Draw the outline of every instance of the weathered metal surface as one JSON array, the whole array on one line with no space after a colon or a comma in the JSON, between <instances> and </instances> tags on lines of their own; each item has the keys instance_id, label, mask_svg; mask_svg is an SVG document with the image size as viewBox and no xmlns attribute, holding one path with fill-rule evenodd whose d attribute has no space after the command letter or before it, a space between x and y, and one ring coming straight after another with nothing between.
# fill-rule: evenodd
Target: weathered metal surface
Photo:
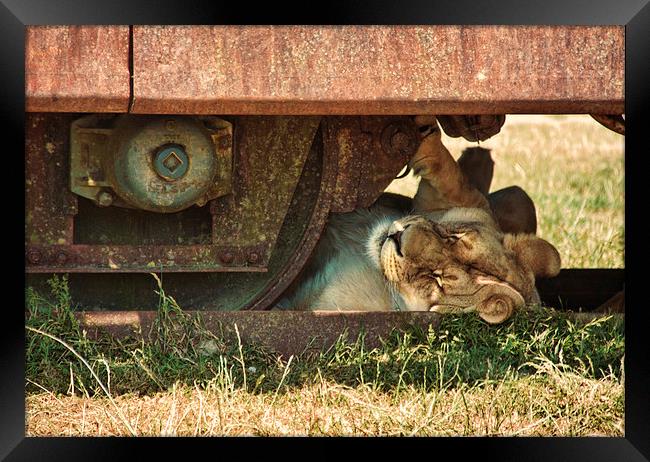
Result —
<instances>
[{"instance_id":1,"label":"weathered metal surface","mask_svg":"<svg viewBox=\"0 0 650 462\"><path fill-rule=\"evenodd\" d=\"M71 161L70 180L71 190L78 195L88 198L103 206L117 206L135 208L164 213L178 212L194 205L202 206L211 200L231 192L233 145L232 124L216 117L130 116L103 116L91 115L76 120L71 126L70 155Z\"/></svg>"},{"instance_id":2,"label":"weathered metal surface","mask_svg":"<svg viewBox=\"0 0 650 462\"><path fill-rule=\"evenodd\" d=\"M25 81L26 112L127 112L130 96L129 47L129 26L27 26L25 42Z\"/></svg>"},{"instance_id":3,"label":"weathered metal surface","mask_svg":"<svg viewBox=\"0 0 650 462\"><path fill-rule=\"evenodd\" d=\"M289 257L285 257L282 266L277 269L277 277L269 281L248 307L253 310L260 310L269 309L296 278L305 265L312 253L319 239L324 228L331 209L332 193L336 180L337 170L337 159L336 154L323 148L323 134L319 131L314 141L308 160L302 174L301 180L297 187L280 233L275 252L283 251L287 255L287 250L291 248L289 237L298 230L303 229L299 225L301 219L305 224L300 240ZM308 214L304 213L311 202L313 206ZM297 219L297 223L292 222Z\"/></svg>"},{"instance_id":4,"label":"weathered metal surface","mask_svg":"<svg viewBox=\"0 0 650 462\"><path fill-rule=\"evenodd\" d=\"M506 116L502 114L496 115L480 115L468 116L436 115L436 118L447 135L451 137L462 137L469 141L484 141L498 133L505 122Z\"/></svg>"},{"instance_id":5,"label":"weathered metal surface","mask_svg":"<svg viewBox=\"0 0 650 462\"><path fill-rule=\"evenodd\" d=\"M338 171L331 212L348 212L360 207L368 207L377 199L417 150L419 140L416 126L411 118L400 116L387 116L365 117L343 116L324 118L324 149L335 154L338 159Z\"/></svg>"},{"instance_id":6,"label":"weathered metal surface","mask_svg":"<svg viewBox=\"0 0 650 462\"><path fill-rule=\"evenodd\" d=\"M251 344L260 345L285 357L324 352L340 339L354 342L364 332L364 346L370 349L379 346L382 339L387 339L394 330L403 331L407 329L418 328L425 332L430 328L437 330L443 315L431 312L300 312L296 311L240 312L198 312L194 311L185 313L194 318L200 317L204 327L236 345L238 341L237 334L243 344ZM146 341L156 338L152 328L157 315L156 311L133 312L115 311L113 312L85 312L75 313L77 318L90 337L107 334L119 337L137 337ZM588 322L604 315L597 313L573 313L572 317L577 322ZM625 317L621 313L614 316Z\"/></svg>"},{"instance_id":7,"label":"weathered metal surface","mask_svg":"<svg viewBox=\"0 0 650 462\"><path fill-rule=\"evenodd\" d=\"M119 174L112 173L105 158L117 147L111 140L115 130L110 116L83 118L73 124L71 144L70 125L74 116L66 114L29 114L27 128L26 271L39 273L60 272L150 272L158 269L167 272L246 271L265 272L319 125L319 117L242 117L237 119L235 134L229 121L216 122L214 117L200 117L212 130L211 149L218 158L217 173L219 178L208 190L208 197L228 195L210 203L204 213L196 212L196 207L175 213L167 219L143 210L100 210L119 203L127 194L117 185ZM102 208L82 203L80 214L78 201L87 201L70 193L67 175L70 170L68 150L73 147L71 179L73 190L91 196ZM319 194L319 182L304 194L305 206L310 207ZM236 167L232 173L231 154L233 141L236 145ZM307 225L310 216L304 216L305 223L293 224L296 229ZM121 205L143 205L133 199ZM90 144L101 155L91 156ZM321 174L319 164L313 174L318 178ZM167 118L160 118L166 128L169 124ZM327 214L328 206L317 214ZM197 169L195 158L191 167ZM77 180L83 183L81 192ZM141 155L150 152L143 148Z\"/></svg>"},{"instance_id":8,"label":"weathered metal surface","mask_svg":"<svg viewBox=\"0 0 650 462\"><path fill-rule=\"evenodd\" d=\"M269 114L448 114L565 113L624 113L624 26L255 26L133 26L133 113Z\"/></svg>"},{"instance_id":9,"label":"weathered metal surface","mask_svg":"<svg viewBox=\"0 0 650 462\"><path fill-rule=\"evenodd\" d=\"M82 309L155 309L159 302L153 278L145 273L162 271L165 291L176 299L184 308L213 310L264 309L280 296L304 265L319 238L328 215L337 170L335 153L324 153L318 118L278 118L275 122L243 117L233 119L235 145L241 142L244 150L235 149L236 158L244 167L239 178L233 177L233 194L219 199L223 204L206 207L191 207L178 213L166 214L116 207L99 207L87 199L70 194L76 203L76 214L68 229L71 239L57 246L49 242L26 242L26 268L29 283L47 292L46 279L54 272L69 272L70 291L74 303ZM74 118L70 114L30 115L34 119L43 118L42 127L49 127L59 144L47 147L64 160L68 144L69 124ZM55 168L62 174L47 182L46 195L35 196L28 188L28 205L39 211L42 197L56 198L67 192L66 173L68 164ZM230 225L239 226L253 238L262 232L266 240L247 245L236 232L223 232ZM44 142L28 127L28 143L36 149ZM264 132L259 145L246 136L257 136L256 131ZM46 168L49 160L38 151L35 156ZM280 222L278 227L267 220L274 215ZM251 203L261 204L259 209L250 209ZM249 190L258 196L247 199ZM306 149L306 153L295 153L297 148ZM284 159L279 165L275 153ZM243 214L255 210L256 214Z\"/></svg>"},{"instance_id":10,"label":"weathered metal surface","mask_svg":"<svg viewBox=\"0 0 650 462\"><path fill-rule=\"evenodd\" d=\"M25 232L26 244L55 245L72 244L74 216L77 212L77 200L75 195L69 192L68 186L69 159L67 153L69 133L69 124L74 119L70 116L51 117L41 114L27 113L26 119L25 174ZM33 262L40 259L37 252L27 252Z\"/></svg>"},{"instance_id":11,"label":"weathered metal surface","mask_svg":"<svg viewBox=\"0 0 650 462\"><path fill-rule=\"evenodd\" d=\"M225 338L236 342L235 325L243 343L261 345L287 357L304 353L321 352L335 344L340 337L353 341L363 332L365 345L369 348L378 346L382 338L386 339L393 330L402 330L416 325L426 332L429 327L437 328L442 315L428 312L415 313L401 312L309 312L287 311L247 312L194 312L185 312L191 316L201 318L205 328L219 334L224 334ZM103 332L118 336L142 336L146 339L152 331L152 326L157 314L155 311L133 312L95 312L75 313L83 327L91 337Z\"/></svg>"},{"instance_id":12,"label":"weathered metal surface","mask_svg":"<svg viewBox=\"0 0 650 462\"><path fill-rule=\"evenodd\" d=\"M120 246L75 244L73 245L27 245L26 250L26 271L36 273L80 273L123 272L132 273L142 272L146 273L157 272L234 272L241 271L266 272L267 270L261 257L255 260L249 257L254 254L263 255L264 248L260 246L243 247L222 245L140 245L126 245ZM227 254L229 258L222 258Z\"/></svg>"},{"instance_id":13,"label":"weathered metal surface","mask_svg":"<svg viewBox=\"0 0 650 462\"><path fill-rule=\"evenodd\" d=\"M248 246L253 245L266 246L259 260L267 260L276 240L314 138L320 122L320 117L283 117L242 117L235 120L236 149L233 174L233 194L211 203L211 211L216 218L213 229L213 242L225 242L234 246Z\"/></svg>"},{"instance_id":14,"label":"weathered metal surface","mask_svg":"<svg viewBox=\"0 0 650 462\"><path fill-rule=\"evenodd\" d=\"M617 115L595 114L591 114L591 117L597 121L604 126L617 133L625 136L625 120L623 115Z\"/></svg>"}]
</instances>

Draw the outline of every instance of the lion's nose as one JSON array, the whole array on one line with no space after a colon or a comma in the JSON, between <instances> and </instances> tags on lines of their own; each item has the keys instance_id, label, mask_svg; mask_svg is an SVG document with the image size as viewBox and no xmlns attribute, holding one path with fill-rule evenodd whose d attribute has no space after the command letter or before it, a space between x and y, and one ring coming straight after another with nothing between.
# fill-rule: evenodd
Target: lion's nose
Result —
<instances>
[{"instance_id":1,"label":"lion's nose","mask_svg":"<svg viewBox=\"0 0 650 462\"><path fill-rule=\"evenodd\" d=\"M398 255L402 257L403 257L401 245L401 238L403 231L398 231L398 232L388 235L387 239L388 239L392 240L395 244L395 249Z\"/></svg>"},{"instance_id":2,"label":"lion's nose","mask_svg":"<svg viewBox=\"0 0 650 462\"><path fill-rule=\"evenodd\" d=\"M403 226L396 222L390 227L387 238L392 240L395 242L398 255L402 256L402 247L401 238L404 232L410 225Z\"/></svg>"},{"instance_id":3,"label":"lion's nose","mask_svg":"<svg viewBox=\"0 0 650 462\"><path fill-rule=\"evenodd\" d=\"M399 231L392 234L389 234L388 237L389 238L395 241L398 245L399 246L401 242L400 242L403 231Z\"/></svg>"}]
</instances>

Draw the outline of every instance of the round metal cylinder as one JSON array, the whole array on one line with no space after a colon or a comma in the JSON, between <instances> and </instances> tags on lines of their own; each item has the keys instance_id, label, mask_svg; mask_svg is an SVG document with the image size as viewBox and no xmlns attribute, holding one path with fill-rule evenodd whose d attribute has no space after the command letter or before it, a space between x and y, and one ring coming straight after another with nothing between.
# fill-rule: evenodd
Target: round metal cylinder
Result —
<instances>
[{"instance_id":1,"label":"round metal cylinder","mask_svg":"<svg viewBox=\"0 0 650 462\"><path fill-rule=\"evenodd\" d=\"M110 182L117 195L131 206L150 211L166 213L176 212L187 208L200 201L213 184L217 167L214 145L209 133L201 122L191 117L176 117L154 116L150 117L124 117L115 127L110 148L113 154L113 161L108 171Z\"/></svg>"}]
</instances>

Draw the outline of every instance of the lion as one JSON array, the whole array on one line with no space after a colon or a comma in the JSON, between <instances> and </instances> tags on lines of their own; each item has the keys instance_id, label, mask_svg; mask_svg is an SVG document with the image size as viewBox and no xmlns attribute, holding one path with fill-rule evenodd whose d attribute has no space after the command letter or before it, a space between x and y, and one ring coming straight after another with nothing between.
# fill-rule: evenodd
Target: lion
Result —
<instances>
[{"instance_id":1,"label":"lion","mask_svg":"<svg viewBox=\"0 0 650 462\"><path fill-rule=\"evenodd\" d=\"M552 244L536 236L536 214L533 202L521 188L512 187L487 195L492 174L490 157L474 155L471 148L456 162L442 142L440 129L434 116L419 116L414 119L420 128L420 145L408 165L421 180L414 198L385 193L371 207L340 214L331 214L324 232L302 273L278 304L278 309L358 311L432 311L442 313L475 312L489 324L503 323L517 310L541 303L534 279L558 275L561 267L560 255Z\"/></svg>"}]
</instances>

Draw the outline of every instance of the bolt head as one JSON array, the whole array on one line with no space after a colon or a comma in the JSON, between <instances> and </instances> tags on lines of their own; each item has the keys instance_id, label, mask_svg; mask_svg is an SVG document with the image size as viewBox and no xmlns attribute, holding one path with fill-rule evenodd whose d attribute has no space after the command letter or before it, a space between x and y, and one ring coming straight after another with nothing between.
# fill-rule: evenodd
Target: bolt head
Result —
<instances>
[{"instance_id":1,"label":"bolt head","mask_svg":"<svg viewBox=\"0 0 650 462\"><path fill-rule=\"evenodd\" d=\"M189 165L189 158L183 147L179 145L172 144L162 146L154 157L153 162L154 171L163 178L169 181L174 181L182 177L187 173Z\"/></svg>"},{"instance_id":2,"label":"bolt head","mask_svg":"<svg viewBox=\"0 0 650 462\"><path fill-rule=\"evenodd\" d=\"M42 260L42 256L40 251L36 250L29 250L27 253L27 258L30 263L34 264L38 264Z\"/></svg>"},{"instance_id":3,"label":"bolt head","mask_svg":"<svg viewBox=\"0 0 650 462\"><path fill-rule=\"evenodd\" d=\"M258 262L260 258L258 254L255 252L250 252L248 255L248 262L254 264Z\"/></svg>"},{"instance_id":4,"label":"bolt head","mask_svg":"<svg viewBox=\"0 0 650 462\"><path fill-rule=\"evenodd\" d=\"M406 155L416 148L417 142L415 138L416 133L414 133L410 126L401 122L394 122L384 127L381 136L381 144L382 148L386 153L393 154Z\"/></svg>"},{"instance_id":5,"label":"bolt head","mask_svg":"<svg viewBox=\"0 0 650 462\"><path fill-rule=\"evenodd\" d=\"M112 205L114 198L113 194L109 191L104 190L100 192L97 196L97 202L100 206L105 207Z\"/></svg>"}]
</instances>

